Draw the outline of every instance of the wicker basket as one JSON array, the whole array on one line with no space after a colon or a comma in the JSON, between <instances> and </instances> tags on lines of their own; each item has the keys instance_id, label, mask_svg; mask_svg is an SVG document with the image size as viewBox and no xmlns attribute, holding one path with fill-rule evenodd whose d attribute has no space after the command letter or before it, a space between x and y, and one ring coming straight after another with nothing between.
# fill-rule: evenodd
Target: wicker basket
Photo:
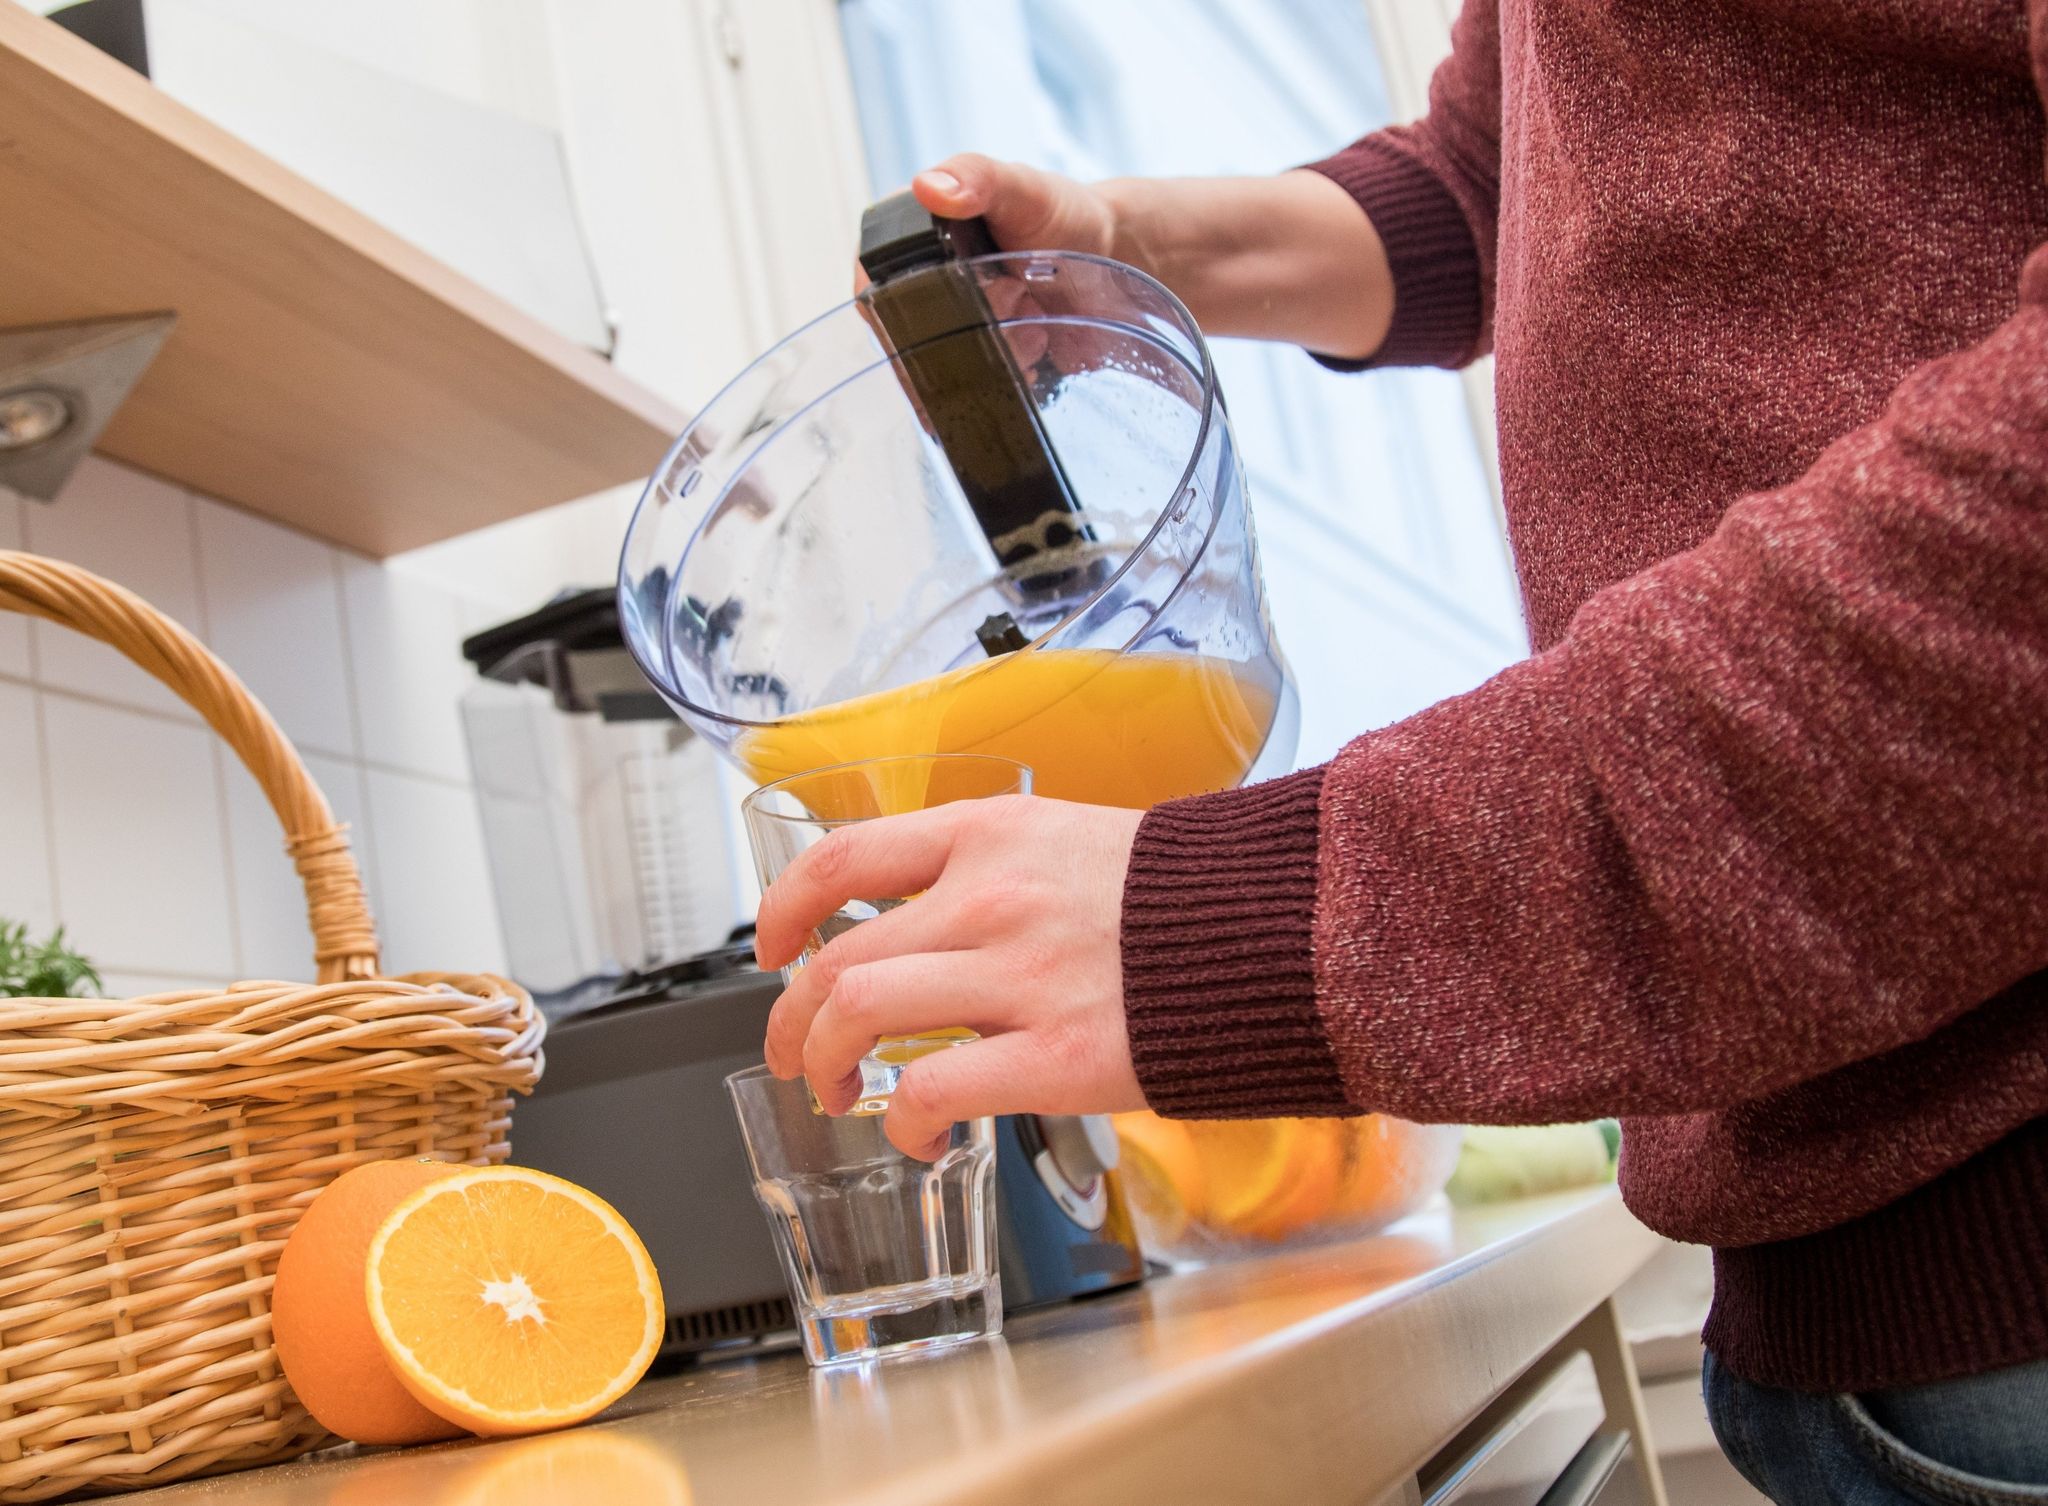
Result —
<instances>
[{"instance_id":1,"label":"wicker basket","mask_svg":"<svg viewBox=\"0 0 2048 1506\"><path fill-rule=\"evenodd\" d=\"M331 1441L289 1391L271 1345L267 1298L281 1246L303 1207L336 1175L367 1160L422 1155L482 1165L506 1158L511 1092L530 1090L540 1071L541 1020L525 992L497 976L446 974L377 978L377 943L345 834L287 740L237 679L188 633L124 589L64 563L0 550L0 609L44 618L111 644L183 697L234 749L272 802L306 890L320 983L258 982L128 1000L31 999L0 1003L0 1503L129 1489L286 1458Z\"/></svg>"}]
</instances>

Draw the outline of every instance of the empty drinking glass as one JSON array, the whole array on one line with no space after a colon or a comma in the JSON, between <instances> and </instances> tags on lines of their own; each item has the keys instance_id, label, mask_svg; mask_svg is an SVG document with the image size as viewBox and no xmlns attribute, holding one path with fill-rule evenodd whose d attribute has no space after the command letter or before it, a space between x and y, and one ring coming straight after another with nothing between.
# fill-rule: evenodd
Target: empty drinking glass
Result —
<instances>
[{"instance_id":1,"label":"empty drinking glass","mask_svg":"<svg viewBox=\"0 0 2048 1506\"><path fill-rule=\"evenodd\" d=\"M1002 1305L996 1258L993 1121L986 1118L954 1125L943 1153L930 1164L905 1156L887 1141L879 1115L828 1116L816 1111L802 1080L780 1081L763 1065L727 1077L752 1169L756 1194L767 1216L797 1314L806 1358L821 1366L943 1346L1000 1332Z\"/></svg>"}]
</instances>

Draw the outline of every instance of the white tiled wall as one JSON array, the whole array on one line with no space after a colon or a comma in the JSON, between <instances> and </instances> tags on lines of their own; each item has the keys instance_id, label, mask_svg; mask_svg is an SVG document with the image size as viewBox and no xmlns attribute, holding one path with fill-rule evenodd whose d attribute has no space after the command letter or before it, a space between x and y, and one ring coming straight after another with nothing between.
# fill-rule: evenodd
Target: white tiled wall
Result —
<instances>
[{"instance_id":1,"label":"white tiled wall","mask_svg":"<svg viewBox=\"0 0 2048 1506\"><path fill-rule=\"evenodd\" d=\"M23 679L29 676L29 624L24 618L0 615L0 675ZM20 549L23 545L19 507L10 498L0 492L0 549Z\"/></svg>"},{"instance_id":2,"label":"white tiled wall","mask_svg":"<svg viewBox=\"0 0 2048 1506\"><path fill-rule=\"evenodd\" d=\"M52 923L51 871L36 699L33 690L22 684L0 681L0 916L30 925L40 931Z\"/></svg>"},{"instance_id":3,"label":"white tiled wall","mask_svg":"<svg viewBox=\"0 0 2048 1506\"><path fill-rule=\"evenodd\" d=\"M216 979L238 972L223 826L210 731L202 726L51 692L42 698L43 731L48 758L48 829L61 917L87 953L109 967Z\"/></svg>"},{"instance_id":4,"label":"white tiled wall","mask_svg":"<svg viewBox=\"0 0 2048 1506\"><path fill-rule=\"evenodd\" d=\"M198 567L192 540L192 500L188 494L109 461L90 456L76 473L65 500L54 506L24 506L22 530L25 549L76 563L128 587L187 628L200 627ZM33 622L30 628L36 678L49 688L95 697L158 713L191 717L174 695L109 648L48 623Z\"/></svg>"},{"instance_id":5,"label":"white tiled wall","mask_svg":"<svg viewBox=\"0 0 2048 1506\"><path fill-rule=\"evenodd\" d=\"M467 629L460 601L441 587L359 559L342 558L340 568L348 654L352 663L406 665L407 673L356 675L363 758L385 767L445 780L463 781L467 764L457 703L470 674L455 648ZM448 644L448 653L420 652L421 645Z\"/></svg>"},{"instance_id":6,"label":"white tiled wall","mask_svg":"<svg viewBox=\"0 0 2048 1506\"><path fill-rule=\"evenodd\" d=\"M341 585L335 550L317 541L207 499L196 501L196 527L208 642L264 704L300 750L354 759L360 752L344 635Z\"/></svg>"},{"instance_id":7,"label":"white tiled wall","mask_svg":"<svg viewBox=\"0 0 2048 1506\"><path fill-rule=\"evenodd\" d=\"M200 635L272 710L351 833L383 938L387 970L501 970L503 960L456 706L469 674L458 649L464 633L537 604L451 588L445 572L409 574L404 563L383 566L94 456L50 507L0 491L0 544L74 561L130 587ZM0 917L66 926L71 940L99 964L111 993L139 993L262 977L311 978L310 934L279 826L252 779L183 703L111 651L60 628L0 614Z\"/></svg>"}]
</instances>

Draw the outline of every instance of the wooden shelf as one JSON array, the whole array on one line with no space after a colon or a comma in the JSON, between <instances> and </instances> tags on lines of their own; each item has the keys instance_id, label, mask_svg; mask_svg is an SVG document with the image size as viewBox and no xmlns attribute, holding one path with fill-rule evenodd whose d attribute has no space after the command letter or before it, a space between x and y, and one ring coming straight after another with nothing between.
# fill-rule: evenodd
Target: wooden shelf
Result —
<instances>
[{"instance_id":1,"label":"wooden shelf","mask_svg":"<svg viewBox=\"0 0 2048 1506\"><path fill-rule=\"evenodd\" d=\"M378 557L441 539L647 475L686 420L678 410L577 346L168 97L138 74L9 0L0 2L0 327L171 310L179 323L97 445L106 455Z\"/></svg>"}]
</instances>

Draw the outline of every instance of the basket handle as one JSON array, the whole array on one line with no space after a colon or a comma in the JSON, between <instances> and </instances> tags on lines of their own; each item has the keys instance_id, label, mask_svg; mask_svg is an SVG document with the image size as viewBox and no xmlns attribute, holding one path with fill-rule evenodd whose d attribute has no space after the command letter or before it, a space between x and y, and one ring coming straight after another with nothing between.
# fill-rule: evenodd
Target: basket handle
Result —
<instances>
[{"instance_id":1,"label":"basket handle","mask_svg":"<svg viewBox=\"0 0 2048 1506\"><path fill-rule=\"evenodd\" d=\"M180 696L226 741L258 783L285 830L287 850L305 888L320 983L376 977L379 946L347 835L286 736L238 678L188 631L125 588L71 564L22 552L0 550L0 610L42 618L109 644Z\"/></svg>"}]
</instances>

